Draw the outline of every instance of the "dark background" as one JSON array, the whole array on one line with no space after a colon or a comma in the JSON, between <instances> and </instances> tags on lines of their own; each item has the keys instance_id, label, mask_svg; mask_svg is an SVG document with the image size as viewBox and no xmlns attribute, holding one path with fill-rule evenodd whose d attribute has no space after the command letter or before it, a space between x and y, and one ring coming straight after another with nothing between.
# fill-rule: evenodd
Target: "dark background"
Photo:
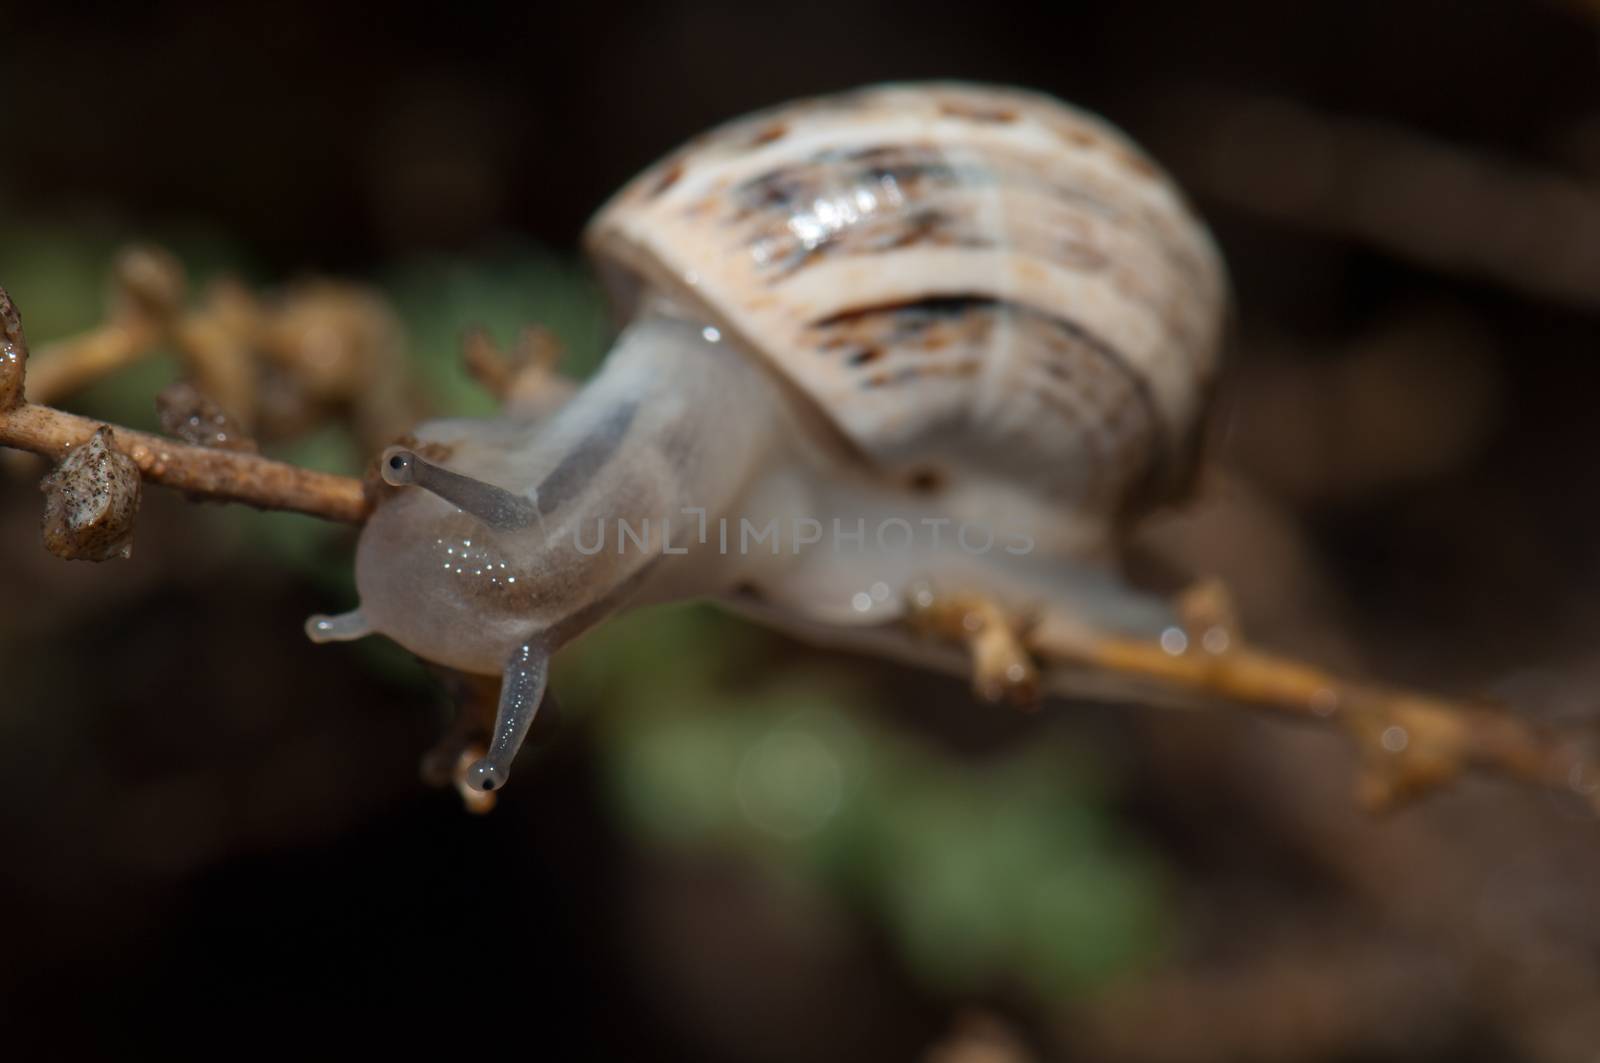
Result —
<instances>
[{"instance_id":1,"label":"dark background","mask_svg":"<svg viewBox=\"0 0 1600 1063\"><path fill-rule=\"evenodd\" d=\"M797 96L886 79L958 77L1039 87L1112 118L1168 165L1215 227L1237 285L1238 343L1222 401L1211 501L1175 530L1197 567L1228 576L1261 641L1341 667L1456 693L1503 695L1548 723L1592 728L1600 482L1593 431L1600 329L1600 13L1582 1L1320 3L810 3L794 7L542 5L346 10L308 2L127 5L84 14L12 3L0 10L0 263L26 274L46 232L92 232L105 241L219 233L267 284L308 271L365 277L417 255L495 262L513 246L573 251L583 220L633 171L716 120ZM1073 706L1041 725L974 708L959 685L759 639L731 675L738 684L776 663L856 676L883 726L927 736L958 765L1052 734L1113 766L1115 822L1163 864L1173 930L1155 966L1057 1001L1000 980L974 993L934 985L894 947L874 914L844 901L816 933L734 851L640 844L607 801L603 726L558 721L495 815L478 820L415 781L414 765L444 716L440 691L301 642L300 619L329 604L321 587L196 533L193 508L148 491L133 563L65 566L38 551L32 478L10 469L0 486L0 920L0 1022L10 1045L129 1055L307 1039L312 1019L351 1028L375 1051L441 1035L458 1051L498 1055L765 1060L918 1058L952 1031L1003 1025L1012 1055L981 1056L965 1041L941 1059L1579 1060L1600 1051L1600 833L1566 800L1477 781L1384 820L1352 807L1353 754L1334 737L1255 720ZM26 229L32 259L3 245Z\"/></svg>"},{"instance_id":2,"label":"dark background","mask_svg":"<svg viewBox=\"0 0 1600 1063\"><path fill-rule=\"evenodd\" d=\"M137 218L200 218L225 226L280 269L359 269L398 251L439 244L466 246L508 230L565 247L608 191L681 140L731 115L800 96L878 80L953 77L1036 86L1110 116L1160 152L1163 138L1205 141L1206 130L1174 128L1173 112L1198 90L1260 92L1548 163L1595 145L1564 143L1594 117L1594 33L1580 0L1569 3L1134 4L989 5L812 3L783 14L742 5L658 5L637 11L593 5L489 5L462 11L393 8L381 14L318 4L155 5L69 14L21 6L7 15L8 193L27 206L138 212Z\"/></svg>"}]
</instances>

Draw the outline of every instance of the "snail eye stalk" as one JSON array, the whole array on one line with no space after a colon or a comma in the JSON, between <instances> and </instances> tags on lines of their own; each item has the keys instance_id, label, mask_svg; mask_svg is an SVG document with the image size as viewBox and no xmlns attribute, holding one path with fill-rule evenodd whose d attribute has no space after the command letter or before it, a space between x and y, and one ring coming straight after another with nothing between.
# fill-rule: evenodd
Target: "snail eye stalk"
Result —
<instances>
[{"instance_id":1,"label":"snail eye stalk","mask_svg":"<svg viewBox=\"0 0 1600 1063\"><path fill-rule=\"evenodd\" d=\"M469 477L430 463L412 451L395 447L384 452L380 462L380 473L385 482L393 486L418 486L469 513L490 527L499 530L515 530L529 526L539 519L539 510L532 501L495 485Z\"/></svg>"}]
</instances>

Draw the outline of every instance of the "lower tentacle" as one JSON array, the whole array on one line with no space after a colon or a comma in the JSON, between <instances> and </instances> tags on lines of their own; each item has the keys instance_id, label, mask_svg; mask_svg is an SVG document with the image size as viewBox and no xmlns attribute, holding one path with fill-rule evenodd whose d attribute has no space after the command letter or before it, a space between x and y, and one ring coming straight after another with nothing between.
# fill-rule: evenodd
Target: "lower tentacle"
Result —
<instances>
[{"instance_id":1,"label":"lower tentacle","mask_svg":"<svg viewBox=\"0 0 1600 1063\"><path fill-rule=\"evenodd\" d=\"M503 787L508 779L510 766L522 744L544 696L548 678L549 653L543 645L531 641L517 648L505 667L496 717L487 754L469 769L467 783L475 790L492 791Z\"/></svg>"},{"instance_id":2,"label":"lower tentacle","mask_svg":"<svg viewBox=\"0 0 1600 1063\"><path fill-rule=\"evenodd\" d=\"M319 614L309 617L305 624L306 635L314 642L321 643L355 640L366 637L374 632L359 608L346 613L332 616Z\"/></svg>"}]
</instances>

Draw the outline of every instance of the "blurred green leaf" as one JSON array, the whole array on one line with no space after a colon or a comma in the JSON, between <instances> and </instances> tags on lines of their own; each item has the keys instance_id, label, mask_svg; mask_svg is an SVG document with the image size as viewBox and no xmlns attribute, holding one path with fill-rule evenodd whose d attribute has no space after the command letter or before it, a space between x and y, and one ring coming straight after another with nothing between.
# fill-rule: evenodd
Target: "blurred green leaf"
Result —
<instances>
[{"instance_id":1,"label":"blurred green leaf","mask_svg":"<svg viewBox=\"0 0 1600 1063\"><path fill-rule=\"evenodd\" d=\"M604 698L609 769L619 809L642 835L657 844L714 845L738 849L784 876L802 875L875 908L921 977L949 992L976 993L1005 980L1019 980L1046 998L1090 988L1138 963L1159 945L1164 924L1159 872L1152 860L1120 836L1102 803L1105 781L1058 743L1044 743L982 765L967 765L870 723L861 694L824 689L803 677L781 677L739 692L715 684L716 666L727 648L713 638L694 646L691 639L716 627L669 622L671 615L627 620L579 668L609 666L621 672L611 682L579 691ZM655 656L666 670L639 672Z\"/></svg>"},{"instance_id":2,"label":"blurred green leaf","mask_svg":"<svg viewBox=\"0 0 1600 1063\"><path fill-rule=\"evenodd\" d=\"M588 376L603 355L607 329L600 293L579 260L528 246L511 246L484 257L469 259L430 258L411 261L388 269L380 279L406 324L414 361L438 410L451 415L483 415L493 412L494 402L464 371L460 360L462 334L471 326L484 327L506 348L524 325L539 324L555 332L567 350L561 369L574 377Z\"/></svg>"}]
</instances>

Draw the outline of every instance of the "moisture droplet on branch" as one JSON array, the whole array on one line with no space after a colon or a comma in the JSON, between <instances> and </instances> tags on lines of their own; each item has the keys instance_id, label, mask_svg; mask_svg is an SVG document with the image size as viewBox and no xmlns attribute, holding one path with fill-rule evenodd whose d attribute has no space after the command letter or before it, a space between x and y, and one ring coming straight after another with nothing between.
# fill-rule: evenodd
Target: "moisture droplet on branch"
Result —
<instances>
[{"instance_id":1,"label":"moisture droplet on branch","mask_svg":"<svg viewBox=\"0 0 1600 1063\"><path fill-rule=\"evenodd\" d=\"M20 316L7 293L0 288L0 411L11 409L23 402L24 376L28 350L22 327Z\"/></svg>"},{"instance_id":2,"label":"moisture droplet on branch","mask_svg":"<svg viewBox=\"0 0 1600 1063\"><path fill-rule=\"evenodd\" d=\"M60 558L98 561L131 556L133 531L140 497L141 479L137 465L114 447L110 427L101 427L90 440L73 450L39 485L47 496L42 530L46 549Z\"/></svg>"}]
</instances>

